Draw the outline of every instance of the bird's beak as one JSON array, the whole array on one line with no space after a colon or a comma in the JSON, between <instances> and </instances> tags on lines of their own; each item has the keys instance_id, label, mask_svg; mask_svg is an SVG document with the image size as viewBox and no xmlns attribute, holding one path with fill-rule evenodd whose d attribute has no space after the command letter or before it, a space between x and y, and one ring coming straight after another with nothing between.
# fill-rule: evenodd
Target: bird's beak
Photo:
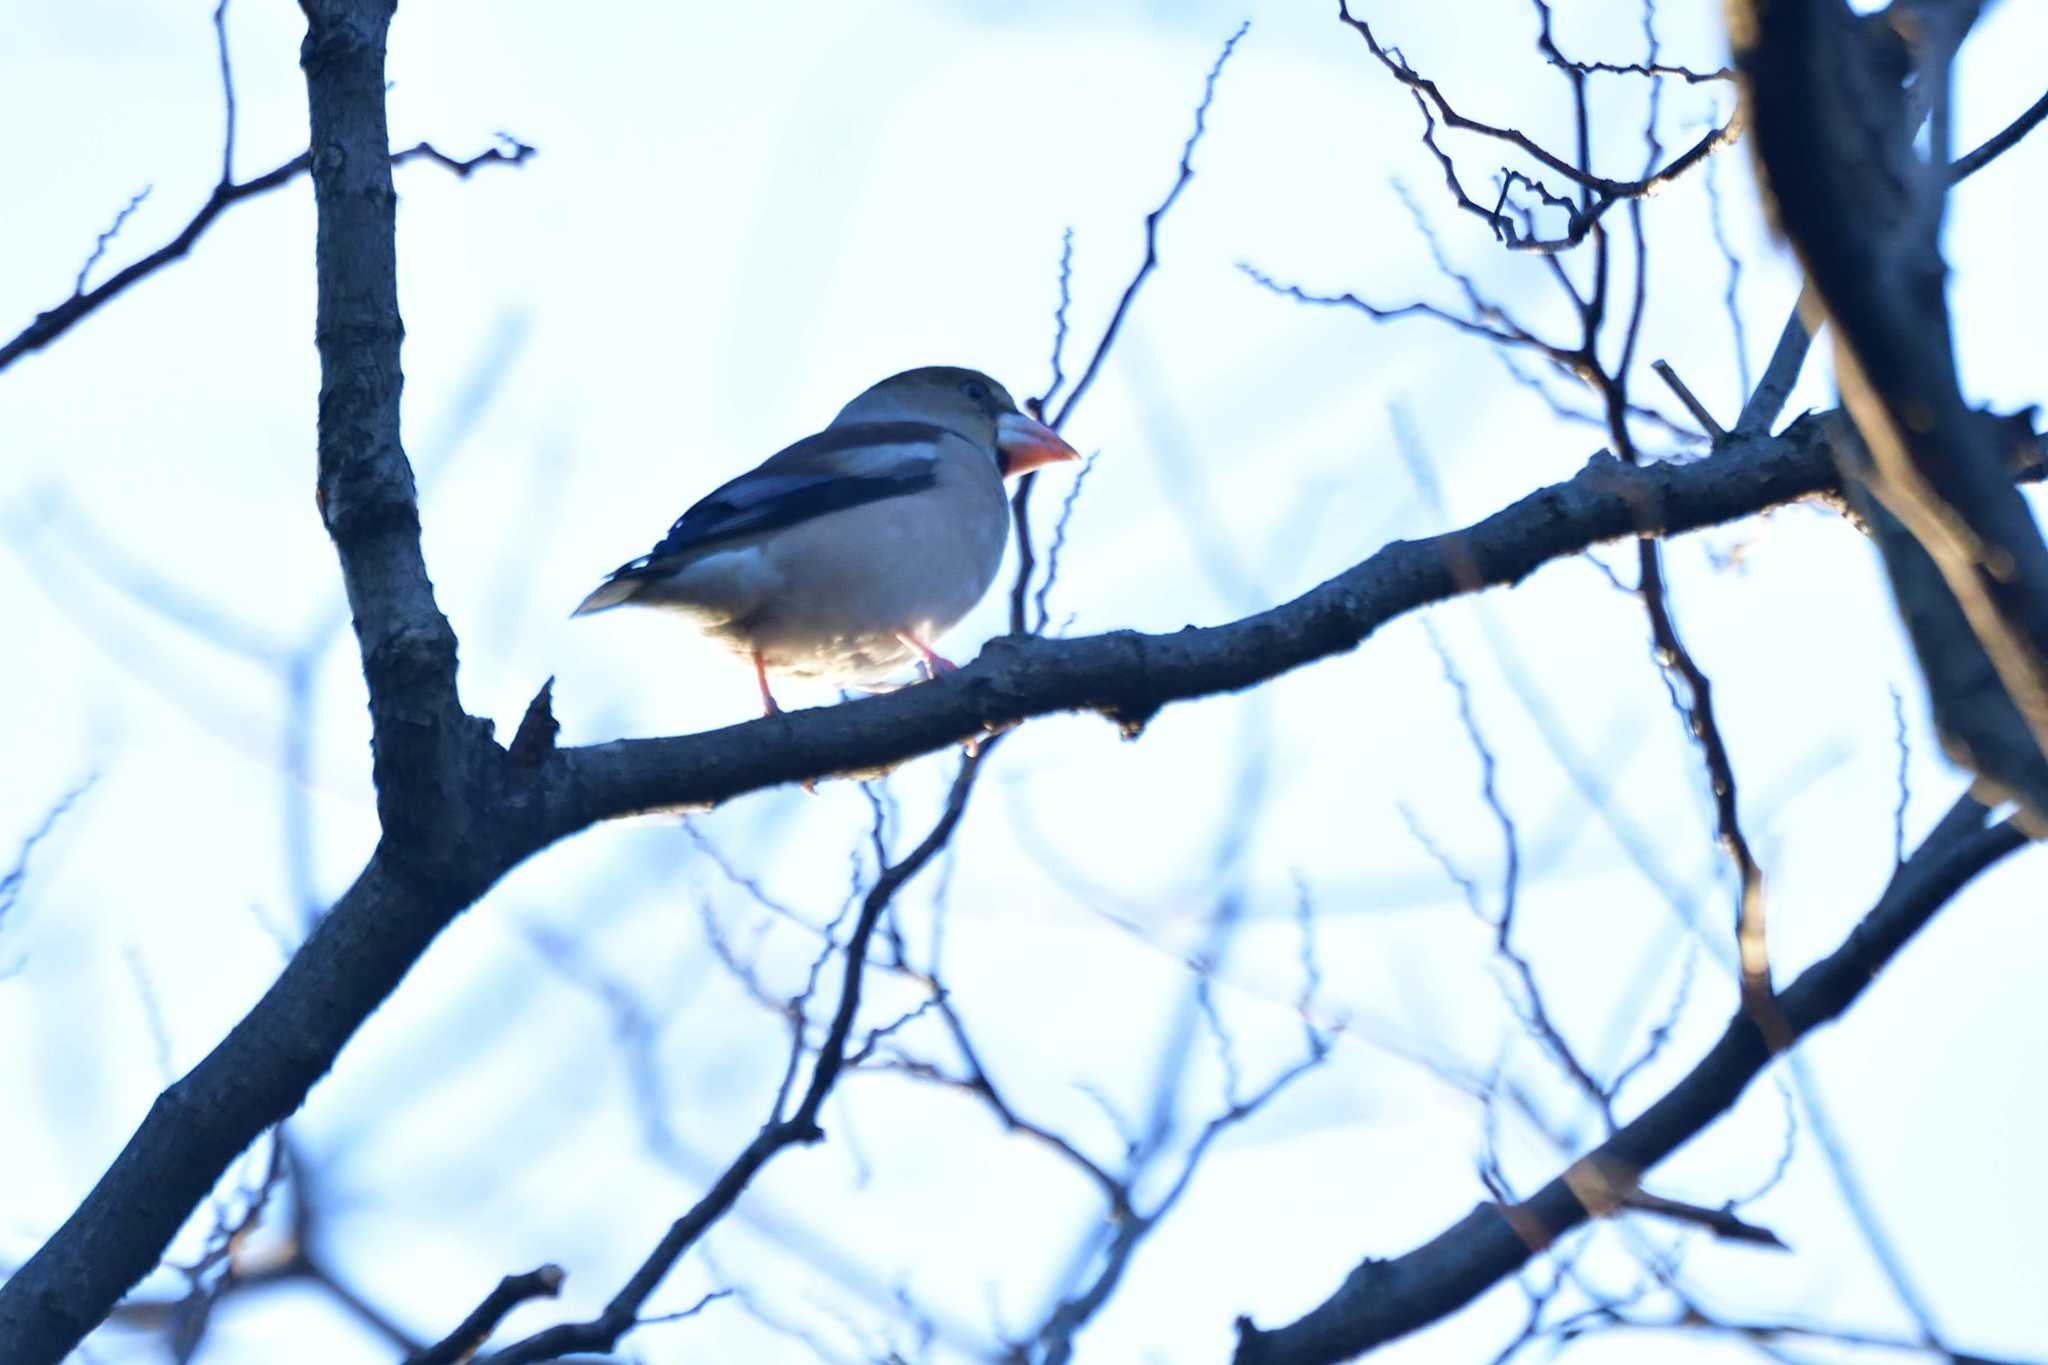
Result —
<instances>
[{"instance_id":1,"label":"bird's beak","mask_svg":"<svg viewBox=\"0 0 2048 1365\"><path fill-rule=\"evenodd\" d=\"M1006 478L1058 461L1079 459L1079 453L1048 426L1022 413L1008 412L998 416L996 423L996 443L1001 459L1001 472Z\"/></svg>"}]
</instances>

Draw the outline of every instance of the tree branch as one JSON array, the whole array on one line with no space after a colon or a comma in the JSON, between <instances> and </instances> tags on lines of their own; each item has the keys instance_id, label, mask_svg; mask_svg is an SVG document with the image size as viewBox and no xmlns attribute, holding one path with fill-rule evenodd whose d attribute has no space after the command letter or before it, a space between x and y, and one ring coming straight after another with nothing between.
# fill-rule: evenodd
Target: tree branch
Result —
<instances>
[{"instance_id":1,"label":"tree branch","mask_svg":"<svg viewBox=\"0 0 2048 1365\"><path fill-rule=\"evenodd\" d=\"M1747 1009L1738 1008L1715 1047L1662 1098L1529 1199L1515 1205L1482 1204L1436 1238L1392 1261L1364 1260L1327 1301L1287 1327L1263 1331L1241 1317L1234 1365L1332 1365L1437 1321L1499 1283L1564 1233L1597 1216L1625 1207L1635 1180L1726 1112L1771 1059L1773 1052ZM1794 1040L1845 1013L1882 967L1970 880L2027 841L2013 820L1985 828L1985 808L1965 795L1896 874L1877 903L1835 951L1806 970L1777 999Z\"/></svg>"},{"instance_id":2,"label":"tree branch","mask_svg":"<svg viewBox=\"0 0 2048 1365\"><path fill-rule=\"evenodd\" d=\"M1746 0L1730 7L1731 39L1753 113L1758 164L1779 226L1796 248L1833 329L1843 402L1869 448L1869 461L1847 467L1910 536L1882 539L1902 615L1922 625L1950 616L1975 633L1994 675L1986 687L1950 688L1943 654L1927 646L1954 633L1913 630L1944 744L1992 792L2020 801L2036 831L2048 831L2048 543L2005 473L2000 429L1968 404L1957 380L1939 240L1946 193L1961 172L1949 162L1949 67L1978 6L1920 6L1910 54L1900 50L1897 35L1858 18L1838 0L1793 5ZM1909 60L1918 66L1914 97L1924 103L1931 129L1927 157L1915 151L1920 114L1903 87ZM2031 110L2011 126L2023 135Z\"/></svg>"},{"instance_id":3,"label":"tree branch","mask_svg":"<svg viewBox=\"0 0 2048 1365\"><path fill-rule=\"evenodd\" d=\"M566 1275L558 1265L546 1264L525 1273L507 1275L447 1337L424 1350L408 1356L404 1365L461 1365L472 1358L475 1352L513 1309L530 1300L558 1297Z\"/></svg>"},{"instance_id":4,"label":"tree branch","mask_svg":"<svg viewBox=\"0 0 2048 1365\"><path fill-rule=\"evenodd\" d=\"M750 1143L688 1211L676 1220L599 1316L584 1322L555 1324L490 1356L487 1365L525 1365L552 1360L575 1351L610 1351L621 1337L645 1320L640 1310L687 1250L731 1210L755 1175L774 1157L790 1147L823 1141L825 1134L817 1122L825 1100L847 1067L869 948L881 918L899 890L913 878L947 845L962 819L981 766L1003 736L997 736L961 764L940 816L922 841L896 863L883 863L848 940L839 1001L807 1086L794 1111L786 1115L780 1095L769 1118ZM803 1049L803 1023L797 1020L791 1066Z\"/></svg>"},{"instance_id":5,"label":"tree branch","mask_svg":"<svg viewBox=\"0 0 2048 1365\"><path fill-rule=\"evenodd\" d=\"M28 354L47 348L66 332L137 283L185 256L224 211L234 204L272 191L295 179L310 167L310 153L303 153L273 169L240 183L217 183L202 206L171 241L130 264L90 291L84 289L85 272L81 270L72 296L40 314L17 335L0 346L0 372ZM501 144L467 158L455 158L424 141L389 156L393 167L417 160L433 161L465 179L478 168L497 162L517 166L536 154L536 148L501 134ZM112 236L112 228L101 241L90 268ZM132 201L121 217L137 205Z\"/></svg>"},{"instance_id":6,"label":"tree branch","mask_svg":"<svg viewBox=\"0 0 2048 1365\"><path fill-rule=\"evenodd\" d=\"M383 845L262 998L211 1053L160 1097L129 1144L77 1211L0 1290L0 1358L31 1364L59 1359L145 1273L227 1164L266 1128L293 1112L352 1035L448 923L518 862L593 823L637 812L720 802L772 785L833 773L869 772L1030 717L1072 710L1098 710L1134 730L1167 703L1251 687L1299 666L1353 649L1381 625L1419 606L1519 580L1552 560L1637 534L1672 535L1716 525L1805 497L1838 493L1826 415L1798 420L1777 436L1732 440L1707 460L1629 468L1600 455L1570 480L1541 489L1471 527L1416 542L1395 542L1291 602L1228 624L1161 635L1119 632L1089 637L992 641L978 661L937 683L694 735L558 749L530 768L503 759L478 763L469 842L451 848L429 878Z\"/></svg>"},{"instance_id":7,"label":"tree branch","mask_svg":"<svg viewBox=\"0 0 2048 1365\"><path fill-rule=\"evenodd\" d=\"M1044 413L1064 379L1060 356L1067 331L1066 312L1070 298L1071 228L1064 239L1053 357L1053 380L1045 395L1033 404L1039 416L1056 431L1062 428L1097 377L1144 282L1158 265L1158 227L1193 177L1192 156L1206 130L1206 121L1223 68L1250 27L1246 19L1230 35L1208 72L1194 113L1192 130L1183 145L1176 177L1161 203L1145 217L1145 255L1122 292L1103 333L1067 397L1050 417ZM1036 561L1029 524L1029 502L1038 474L1032 470L1020 479L1011 499L1019 556L1019 569L1010 593L1011 634L1020 636L1026 631L1025 603ZM1045 626L1041 615L1039 631Z\"/></svg>"},{"instance_id":8,"label":"tree branch","mask_svg":"<svg viewBox=\"0 0 2048 1365\"><path fill-rule=\"evenodd\" d=\"M400 434L402 324L397 301L395 207L384 96L386 38L396 0L315 0L307 5L308 31L300 52L309 94L312 170L317 211L315 340L321 364L316 501L336 550L367 684L372 725L372 767L385 855L436 881L446 875L456 847L472 839L474 771L483 755L503 757L487 740L489 726L465 716L456 691L456 638L435 600L421 550L416 487Z\"/></svg>"}]
</instances>

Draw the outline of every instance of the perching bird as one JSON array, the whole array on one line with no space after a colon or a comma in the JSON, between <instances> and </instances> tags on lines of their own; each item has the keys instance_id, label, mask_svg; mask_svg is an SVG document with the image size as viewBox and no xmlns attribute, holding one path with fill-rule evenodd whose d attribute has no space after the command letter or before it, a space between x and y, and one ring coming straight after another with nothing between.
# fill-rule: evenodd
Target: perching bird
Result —
<instances>
[{"instance_id":1,"label":"perching bird","mask_svg":"<svg viewBox=\"0 0 2048 1365\"><path fill-rule=\"evenodd\" d=\"M766 715L780 712L769 686L770 672L857 686L878 681L920 659L928 676L954 669L931 645L979 602L999 567L1009 522L1004 478L1078 455L1055 431L1021 412L1003 386L976 370L935 366L902 372L872 386L842 409L826 429L789 446L694 504L649 553L618 568L575 609L576 616L628 603L677 610L705 634L753 663Z\"/></svg>"}]
</instances>

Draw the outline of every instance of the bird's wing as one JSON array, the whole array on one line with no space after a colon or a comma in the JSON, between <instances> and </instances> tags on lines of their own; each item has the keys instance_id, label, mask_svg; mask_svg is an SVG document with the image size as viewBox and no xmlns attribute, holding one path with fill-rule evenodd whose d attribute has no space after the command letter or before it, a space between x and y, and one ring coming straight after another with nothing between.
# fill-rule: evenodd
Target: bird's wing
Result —
<instances>
[{"instance_id":1,"label":"bird's wing","mask_svg":"<svg viewBox=\"0 0 2048 1365\"><path fill-rule=\"evenodd\" d=\"M939 443L958 437L947 429L927 423L904 421L838 426L799 441L704 497L684 513L651 551L617 568L590 601L605 594L607 606L624 598L605 589L668 572L678 559L722 542L787 527L851 507L922 492L935 486Z\"/></svg>"}]
</instances>

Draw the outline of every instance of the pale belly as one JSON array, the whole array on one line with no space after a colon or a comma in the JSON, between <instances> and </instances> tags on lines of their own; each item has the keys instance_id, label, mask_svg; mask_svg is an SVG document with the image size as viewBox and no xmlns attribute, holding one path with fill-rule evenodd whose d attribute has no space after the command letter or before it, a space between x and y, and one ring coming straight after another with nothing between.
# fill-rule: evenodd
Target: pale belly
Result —
<instances>
[{"instance_id":1,"label":"pale belly","mask_svg":"<svg viewBox=\"0 0 2048 1365\"><path fill-rule=\"evenodd\" d=\"M889 503L868 504L709 554L639 600L683 613L702 633L750 661L757 652L771 672L847 685L876 682L907 670L919 654L900 637L907 634L929 645L967 615L987 592L1001 561L1009 521L1000 483L991 482L976 516L910 516Z\"/></svg>"}]
</instances>

